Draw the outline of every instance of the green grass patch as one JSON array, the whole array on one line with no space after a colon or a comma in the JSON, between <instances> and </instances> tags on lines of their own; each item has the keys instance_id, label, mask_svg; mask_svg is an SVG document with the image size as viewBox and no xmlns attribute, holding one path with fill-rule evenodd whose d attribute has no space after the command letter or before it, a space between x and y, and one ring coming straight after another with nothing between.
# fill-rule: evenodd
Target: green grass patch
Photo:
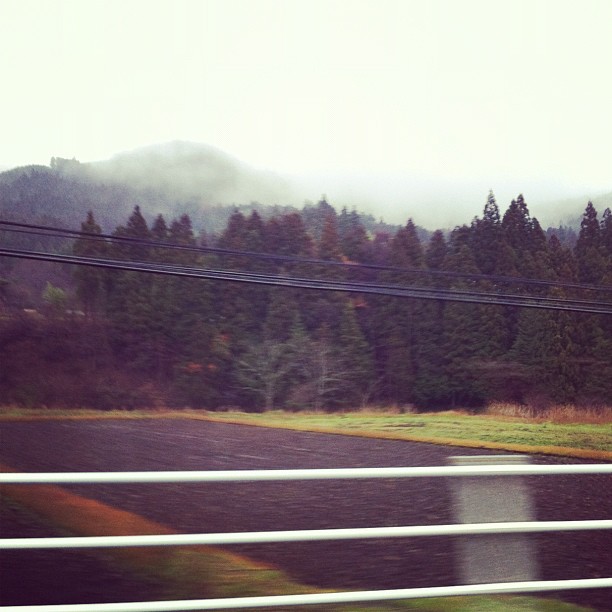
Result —
<instances>
[{"instance_id":1,"label":"green grass patch","mask_svg":"<svg viewBox=\"0 0 612 612\"><path fill-rule=\"evenodd\" d=\"M292 413L273 411L262 413L210 413L196 417L222 422L238 423L259 426L285 428L296 430L415 441L479 448L546 454L601 460L612 460L612 423L557 423L534 420L528 421L520 418L483 415L472 415L452 412L421 414L402 414L353 412L349 413Z\"/></svg>"},{"instance_id":2,"label":"green grass patch","mask_svg":"<svg viewBox=\"0 0 612 612\"><path fill-rule=\"evenodd\" d=\"M376 411L361 411L337 413L268 411L263 413L225 412L209 412L198 410L109 411L30 409L3 407L0 411L0 421L73 419L86 420L173 418L187 418L266 427L387 439L402 440L535 454L546 454L604 461L612 461L612 422L566 422L499 415L474 415L455 411L423 414Z\"/></svg>"}]
</instances>

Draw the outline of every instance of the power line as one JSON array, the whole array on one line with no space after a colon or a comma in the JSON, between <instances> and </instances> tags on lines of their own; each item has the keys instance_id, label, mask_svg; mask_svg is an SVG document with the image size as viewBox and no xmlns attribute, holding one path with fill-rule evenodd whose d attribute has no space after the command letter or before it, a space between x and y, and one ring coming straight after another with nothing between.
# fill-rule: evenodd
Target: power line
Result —
<instances>
[{"instance_id":1,"label":"power line","mask_svg":"<svg viewBox=\"0 0 612 612\"><path fill-rule=\"evenodd\" d=\"M189 268L167 264L154 264L147 262L131 262L24 250L0 248L0 255L10 257L119 270L160 274L189 278L195 278L294 288L346 292L419 299L448 301L557 310L597 314L612 314L612 304L576 300L523 296L503 295L480 292L467 292L419 287L408 287L389 285L379 285L323 279L313 279L258 273L211 269Z\"/></svg>"},{"instance_id":2,"label":"power line","mask_svg":"<svg viewBox=\"0 0 612 612\"><path fill-rule=\"evenodd\" d=\"M603 292L612 292L612 286L604 285L593 285L498 275L477 274L437 270L426 270L376 264L342 262L300 257L214 247L180 245L154 241L137 237L87 232L47 226L0 220L2 231L59 238L76 238L107 243L109 241L144 246L159 249L242 257L275 261L286 263L303 264L343 268L348 270L365 269L421 276L435 276L501 283L540 286Z\"/></svg>"}]
</instances>

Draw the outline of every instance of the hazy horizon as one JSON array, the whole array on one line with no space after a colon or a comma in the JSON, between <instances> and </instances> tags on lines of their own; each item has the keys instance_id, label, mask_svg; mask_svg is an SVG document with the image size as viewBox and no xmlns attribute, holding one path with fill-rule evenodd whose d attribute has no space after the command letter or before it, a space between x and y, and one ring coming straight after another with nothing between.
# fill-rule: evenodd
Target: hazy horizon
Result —
<instances>
[{"instance_id":1,"label":"hazy horizon","mask_svg":"<svg viewBox=\"0 0 612 612\"><path fill-rule=\"evenodd\" d=\"M505 181L493 186L486 181L456 181L414 176L327 174L299 175L283 174L262 168L205 143L171 141L118 152L105 160L86 161L76 158L80 163L92 168L101 180L111 180L144 189L161 185L177 198L189 201L211 190L217 199L206 201L211 205L249 204L255 202L266 205L291 205L299 208L308 203L315 203L323 196L339 211L343 208L369 214L387 223L402 225L410 218L425 229L447 229L469 222L476 216L481 216L489 191L493 191L502 213L519 194L523 194L532 214L545 226L557 226L574 220L581 214L587 201L602 202L605 207L612 205L612 191L586 193L577 188L574 192L563 186L524 181ZM236 171L245 184L233 185L231 177L229 191L219 190L216 184L227 179L227 173ZM166 169L150 166L161 161L168 165ZM0 168L1 172L12 168Z\"/></svg>"},{"instance_id":2,"label":"hazy horizon","mask_svg":"<svg viewBox=\"0 0 612 612\"><path fill-rule=\"evenodd\" d=\"M52 155L94 162L143 146L178 140L208 144L255 168L306 182L313 201L325 192L336 205L356 206L391 222L404 222L404 210L423 224L453 225L481 214L489 188L494 190L501 209L522 192L535 216L546 202L611 193L612 89L610 78L612 3L604 0L318 0L71 0L0 0L0 45L7 60L0 69L3 85L0 167L48 163Z\"/></svg>"}]
</instances>

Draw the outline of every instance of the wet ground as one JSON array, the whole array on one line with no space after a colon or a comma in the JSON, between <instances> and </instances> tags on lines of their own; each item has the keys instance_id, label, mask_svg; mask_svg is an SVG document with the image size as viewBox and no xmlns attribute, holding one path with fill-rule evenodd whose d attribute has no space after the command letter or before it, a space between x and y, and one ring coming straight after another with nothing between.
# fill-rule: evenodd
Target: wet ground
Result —
<instances>
[{"instance_id":1,"label":"wet ground","mask_svg":"<svg viewBox=\"0 0 612 612\"><path fill-rule=\"evenodd\" d=\"M415 443L296 432L185 420L115 421L0 423L0 461L23 471L211 470L446 465L449 456L486 454L482 451ZM455 523L450 486L445 478L264 483L71 486L72 491L139 514L187 533L438 524ZM232 550L279 565L301 581L335 589L369 589L438 586L458 583L454 540L450 537L233 546ZM612 489L609 476L540 476L527 479L535 501L538 520L606 519L612 517ZM612 576L612 537L609 532L584 532L580 534L552 534L536 536L541 579L587 578ZM609 590L559 593L564 599L592 606L601 611L609 610ZM536 462L554 463L571 461L537 456ZM501 547L498 560L504 562L504 551Z\"/></svg>"}]
</instances>

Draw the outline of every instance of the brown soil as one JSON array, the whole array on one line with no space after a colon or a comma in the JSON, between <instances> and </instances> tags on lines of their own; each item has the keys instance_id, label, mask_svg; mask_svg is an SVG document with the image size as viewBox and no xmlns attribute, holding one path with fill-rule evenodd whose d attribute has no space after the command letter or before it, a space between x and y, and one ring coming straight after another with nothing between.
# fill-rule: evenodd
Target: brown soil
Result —
<instances>
[{"instance_id":1,"label":"brown soil","mask_svg":"<svg viewBox=\"0 0 612 612\"><path fill-rule=\"evenodd\" d=\"M86 471L259 469L446 465L448 456L486 454L479 450L395 441L375 440L185 420L117 421L67 421L0 424L0 460L23 471ZM218 484L72 486L72 491L139 514L187 533L433 524L455 523L448 482L442 478L425 479ZM457 583L453 538L439 537L411 539L234 546L230 549L278 565L303 582L336 589L374 589L446 585ZM605 476L553 476L528 478L540 520L606 519L612 517L612 490ZM539 550L541 579L612 577L611 539L609 532L584 532L580 534L535 535ZM560 593L562 599L609 610L609 590ZM533 460L544 463L577 462L573 460L538 457Z\"/></svg>"}]
</instances>

